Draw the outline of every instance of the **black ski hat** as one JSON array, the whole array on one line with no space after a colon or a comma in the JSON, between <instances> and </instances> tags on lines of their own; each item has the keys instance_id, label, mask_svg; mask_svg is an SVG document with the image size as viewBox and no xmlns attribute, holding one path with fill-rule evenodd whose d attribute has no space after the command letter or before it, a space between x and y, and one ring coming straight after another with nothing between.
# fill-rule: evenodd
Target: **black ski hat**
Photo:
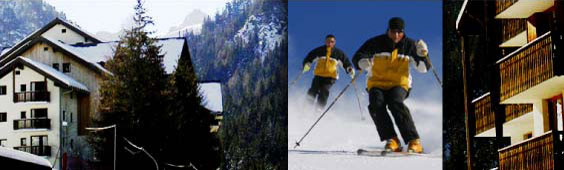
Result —
<instances>
[{"instance_id":1,"label":"black ski hat","mask_svg":"<svg viewBox=\"0 0 564 170\"><path fill-rule=\"evenodd\" d=\"M388 29L398 29L403 31L404 27L404 20L402 18L398 17L394 17L389 20L389 25Z\"/></svg>"}]
</instances>

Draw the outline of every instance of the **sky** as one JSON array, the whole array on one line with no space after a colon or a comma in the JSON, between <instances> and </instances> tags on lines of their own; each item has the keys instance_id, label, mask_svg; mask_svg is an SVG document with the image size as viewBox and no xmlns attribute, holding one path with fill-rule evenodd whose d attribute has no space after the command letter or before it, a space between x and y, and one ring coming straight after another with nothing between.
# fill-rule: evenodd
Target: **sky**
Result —
<instances>
[{"instance_id":1,"label":"sky","mask_svg":"<svg viewBox=\"0 0 564 170\"><path fill-rule=\"evenodd\" d=\"M96 33L102 31L113 33L120 31L125 23L129 22L134 12L133 8L136 4L136 0L46 0L46 2L54 6L57 11L61 11L65 13L67 18L75 22L85 30L91 33ZM170 27L177 26L181 24L185 17L193 10L198 9L209 15L213 16L218 11L222 10L229 0L145 0L145 7L148 11L148 15L152 16L155 22L153 30L157 31L157 35L161 35L167 33Z\"/></svg>"},{"instance_id":2,"label":"sky","mask_svg":"<svg viewBox=\"0 0 564 170\"><path fill-rule=\"evenodd\" d=\"M289 40L288 61L289 67L288 82L289 101L297 100L304 97L307 90L310 86L313 75L312 71L308 72L293 86L289 84L301 72L303 60L309 51L324 44L324 39L327 34L332 34L336 36L336 47L344 51L350 61L356 51L364 42L372 37L385 33L389 19L396 16L401 17L405 20L405 34L414 40L423 39L429 47L429 54L433 65L442 80L442 1L410 1L388 2L378 1L374 2L364 1L290 1L288 12ZM431 71L423 74L411 69L413 80L412 89L409 97L405 102L410 110L421 137L423 145L432 150L439 149L442 139L442 88L435 79ZM357 92L351 87L335 105L331 110L342 110L341 116L343 120L354 118L359 119L359 109L365 110L363 114L367 115L368 95L365 90L366 86L366 77L364 75L357 80ZM338 81L331 89L331 93L328 100L328 105L334 100L336 96L352 79L340 67ZM359 96L361 105L359 108L356 94ZM287 113L290 114L307 114L305 113ZM300 107L290 105L287 107Z\"/></svg>"},{"instance_id":3,"label":"sky","mask_svg":"<svg viewBox=\"0 0 564 170\"><path fill-rule=\"evenodd\" d=\"M301 70L303 60L309 51L324 44L324 37L328 34L334 34L336 38L336 46L345 52L350 60L358 48L367 40L372 37L385 33L389 18L396 16L402 17L405 21L405 32L407 36L415 40L422 39L428 44L431 60L439 75L442 75L442 1L417 1L406 3L406 1L394 2L383 2L355 1L351 2L325 1L302 2L290 1L288 14L289 26L289 55L288 59L289 67L289 79L293 80ZM412 70L413 84L413 93L423 93L430 90L442 91L431 72L422 74ZM299 81L298 86L309 86L313 76L311 71ZM340 69L340 78L337 84L347 84L351 79L345 74L344 70ZM365 78L362 83L365 86ZM333 91L338 91L334 87ZM440 94L434 97L440 97Z\"/></svg>"}]
</instances>

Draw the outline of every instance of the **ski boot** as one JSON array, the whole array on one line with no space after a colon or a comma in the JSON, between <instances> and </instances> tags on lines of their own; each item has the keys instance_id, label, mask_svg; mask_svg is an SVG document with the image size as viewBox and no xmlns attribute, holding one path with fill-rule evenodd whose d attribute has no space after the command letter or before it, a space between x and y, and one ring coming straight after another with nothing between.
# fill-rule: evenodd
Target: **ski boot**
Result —
<instances>
[{"instance_id":1,"label":"ski boot","mask_svg":"<svg viewBox=\"0 0 564 170\"><path fill-rule=\"evenodd\" d=\"M384 151L387 152L401 152L402 150L401 143L400 143L398 138L397 137L393 137L393 138L387 140Z\"/></svg>"},{"instance_id":2,"label":"ski boot","mask_svg":"<svg viewBox=\"0 0 564 170\"><path fill-rule=\"evenodd\" d=\"M423 148L419 139L414 139L410 141L409 140L408 148L409 149L407 149L409 153L423 153Z\"/></svg>"}]
</instances>

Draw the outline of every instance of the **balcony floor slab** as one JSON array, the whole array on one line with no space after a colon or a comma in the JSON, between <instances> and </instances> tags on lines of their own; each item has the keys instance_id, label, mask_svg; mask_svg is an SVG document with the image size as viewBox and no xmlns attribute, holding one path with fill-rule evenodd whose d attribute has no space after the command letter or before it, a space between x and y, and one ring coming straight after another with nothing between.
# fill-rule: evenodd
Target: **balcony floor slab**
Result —
<instances>
[{"instance_id":1,"label":"balcony floor slab","mask_svg":"<svg viewBox=\"0 0 564 170\"><path fill-rule=\"evenodd\" d=\"M500 102L502 104L530 104L536 101L550 98L561 93L564 89L564 76L555 76L538 84L520 93Z\"/></svg>"}]
</instances>

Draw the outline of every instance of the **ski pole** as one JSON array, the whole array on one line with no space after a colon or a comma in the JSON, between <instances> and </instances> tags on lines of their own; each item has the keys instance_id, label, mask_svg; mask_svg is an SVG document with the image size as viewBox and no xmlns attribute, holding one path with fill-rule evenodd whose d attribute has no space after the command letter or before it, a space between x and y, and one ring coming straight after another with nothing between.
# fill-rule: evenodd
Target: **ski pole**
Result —
<instances>
[{"instance_id":1,"label":"ski pole","mask_svg":"<svg viewBox=\"0 0 564 170\"><path fill-rule=\"evenodd\" d=\"M357 99L360 112L361 120L365 120L364 116L363 115L363 111L360 100L358 93L358 88L354 82L353 81L353 86L355 90L355 94ZM358 73L361 75L363 70L362 70Z\"/></svg>"},{"instance_id":2,"label":"ski pole","mask_svg":"<svg viewBox=\"0 0 564 170\"><path fill-rule=\"evenodd\" d=\"M358 75L354 77L349 84L348 83L345 87L337 96L327 108L322 114L309 129L304 135L304 136L301 137L299 141L294 144L297 144L293 147L295 148L298 146L300 146L300 144L303 140L311 131L315 126L321 119L329 110L344 93L348 88L359 76Z\"/></svg>"},{"instance_id":3,"label":"ski pole","mask_svg":"<svg viewBox=\"0 0 564 170\"><path fill-rule=\"evenodd\" d=\"M290 86L293 86L301 77L305 72L301 72L290 84Z\"/></svg>"},{"instance_id":4,"label":"ski pole","mask_svg":"<svg viewBox=\"0 0 564 170\"><path fill-rule=\"evenodd\" d=\"M439 77L434 67L432 67L432 70L434 75L441 87L443 86L442 83L442 82Z\"/></svg>"},{"instance_id":5,"label":"ski pole","mask_svg":"<svg viewBox=\"0 0 564 170\"><path fill-rule=\"evenodd\" d=\"M429 57L427 53L426 59L427 58L429 62L429 66L430 65L434 76L441 87L443 86L442 83L442 82L439 77L434 66L432 64L432 62L431 62Z\"/></svg>"}]
</instances>

